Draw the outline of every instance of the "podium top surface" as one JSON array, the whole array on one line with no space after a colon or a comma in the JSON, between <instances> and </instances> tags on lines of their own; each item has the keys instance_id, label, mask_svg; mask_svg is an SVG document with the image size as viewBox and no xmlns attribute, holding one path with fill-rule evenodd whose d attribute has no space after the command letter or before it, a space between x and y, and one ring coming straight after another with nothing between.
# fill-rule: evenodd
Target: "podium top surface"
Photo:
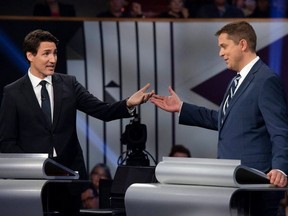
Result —
<instances>
[{"instance_id":1,"label":"podium top surface","mask_svg":"<svg viewBox=\"0 0 288 216\"><path fill-rule=\"evenodd\" d=\"M9 179L78 179L80 175L76 172L62 165L50 158L48 158L48 154L26 154L4 153L0 153L0 178Z\"/></svg>"}]
</instances>

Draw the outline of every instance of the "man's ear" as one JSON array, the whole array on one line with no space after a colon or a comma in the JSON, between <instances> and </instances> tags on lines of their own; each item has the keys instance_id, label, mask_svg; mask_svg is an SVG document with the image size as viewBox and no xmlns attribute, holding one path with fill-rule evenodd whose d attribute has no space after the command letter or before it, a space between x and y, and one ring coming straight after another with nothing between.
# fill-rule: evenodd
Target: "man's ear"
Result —
<instances>
[{"instance_id":1,"label":"man's ear","mask_svg":"<svg viewBox=\"0 0 288 216\"><path fill-rule=\"evenodd\" d=\"M247 51L248 47L249 49L247 41L245 39L241 39L239 43L241 46L242 51Z\"/></svg>"},{"instance_id":2,"label":"man's ear","mask_svg":"<svg viewBox=\"0 0 288 216\"><path fill-rule=\"evenodd\" d=\"M26 56L29 61L29 62L33 61L34 55L30 52L26 52Z\"/></svg>"}]
</instances>

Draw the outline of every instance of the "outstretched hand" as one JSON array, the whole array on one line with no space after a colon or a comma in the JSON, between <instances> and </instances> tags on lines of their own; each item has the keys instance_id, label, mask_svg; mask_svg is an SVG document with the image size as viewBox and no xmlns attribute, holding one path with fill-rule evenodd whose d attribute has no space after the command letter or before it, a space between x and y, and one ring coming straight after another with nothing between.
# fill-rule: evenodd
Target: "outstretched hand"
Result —
<instances>
[{"instance_id":1,"label":"outstretched hand","mask_svg":"<svg viewBox=\"0 0 288 216\"><path fill-rule=\"evenodd\" d=\"M146 93L146 92L149 88L150 87L150 83L147 84L139 90L133 94L133 95L129 97L126 103L126 104L128 108L144 103L146 103L155 93L153 89L151 92Z\"/></svg>"},{"instance_id":2,"label":"outstretched hand","mask_svg":"<svg viewBox=\"0 0 288 216\"><path fill-rule=\"evenodd\" d=\"M150 101L158 107L168 112L180 112L180 110L182 102L178 96L169 85L168 89L170 96L153 95L153 97L151 97Z\"/></svg>"}]
</instances>

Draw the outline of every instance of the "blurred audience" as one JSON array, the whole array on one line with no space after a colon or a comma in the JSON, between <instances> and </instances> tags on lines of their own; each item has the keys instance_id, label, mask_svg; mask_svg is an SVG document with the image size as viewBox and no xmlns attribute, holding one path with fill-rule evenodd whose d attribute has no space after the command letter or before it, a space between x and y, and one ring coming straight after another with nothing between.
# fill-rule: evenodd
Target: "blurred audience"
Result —
<instances>
[{"instance_id":1,"label":"blurred audience","mask_svg":"<svg viewBox=\"0 0 288 216\"><path fill-rule=\"evenodd\" d=\"M196 17L197 13L199 9L200 8L204 5L205 5L212 2L210 1L212 0L185 0L184 3L185 1L185 6L189 11L189 16L192 17Z\"/></svg>"},{"instance_id":2,"label":"blurred audience","mask_svg":"<svg viewBox=\"0 0 288 216\"><path fill-rule=\"evenodd\" d=\"M108 10L98 14L97 17L108 18L143 18L145 17L142 12L142 8L140 3L136 1L134 1L130 2L130 5L127 1L123 0L107 0L108 2L108 6L109 6Z\"/></svg>"},{"instance_id":3,"label":"blurred audience","mask_svg":"<svg viewBox=\"0 0 288 216\"><path fill-rule=\"evenodd\" d=\"M90 174L90 178L93 185L97 192L98 194L99 192L99 185L100 179L103 179L112 180L111 171L110 173L110 168L106 165L102 163L97 163L93 168Z\"/></svg>"},{"instance_id":4,"label":"blurred audience","mask_svg":"<svg viewBox=\"0 0 288 216\"><path fill-rule=\"evenodd\" d=\"M256 8L256 0L233 0L232 3L233 5L241 10L242 10L242 11L244 15L244 17L250 17L254 12Z\"/></svg>"},{"instance_id":5,"label":"blurred audience","mask_svg":"<svg viewBox=\"0 0 288 216\"><path fill-rule=\"evenodd\" d=\"M35 16L43 16L62 17L75 17L76 15L75 9L73 5L69 4L64 4L57 0L40 0L34 5L33 14Z\"/></svg>"},{"instance_id":6,"label":"blurred audience","mask_svg":"<svg viewBox=\"0 0 288 216\"><path fill-rule=\"evenodd\" d=\"M26 6L22 9L23 13L16 9L12 11L11 3L7 4L3 4L0 8L0 14L4 15L31 16L29 15L40 16L67 17L75 17L77 14L82 16L89 17L110 18L193 18L274 18L288 18L288 0L205 0L160 0L156 1L148 0L100 0L93 3L83 2L81 6L76 8L73 4L77 5L75 0L65 3L63 3L68 1L58 0L35 0L35 3L33 7Z\"/></svg>"},{"instance_id":7,"label":"blurred audience","mask_svg":"<svg viewBox=\"0 0 288 216\"><path fill-rule=\"evenodd\" d=\"M97 192L92 188L94 187L91 187L87 189L81 194L82 208L85 209L98 209L99 207L99 198Z\"/></svg>"},{"instance_id":8,"label":"blurred audience","mask_svg":"<svg viewBox=\"0 0 288 216\"><path fill-rule=\"evenodd\" d=\"M90 173L90 177L91 185L81 194L82 208L87 209L98 209L99 207L99 195L100 195L99 191L100 187L100 181L103 180L112 180L111 172L109 167L103 163L97 163L93 168Z\"/></svg>"},{"instance_id":9,"label":"blurred audience","mask_svg":"<svg viewBox=\"0 0 288 216\"><path fill-rule=\"evenodd\" d=\"M205 5L200 8L197 13L197 17L202 18L240 18L244 17L242 10L230 4L224 0L214 0L213 3Z\"/></svg>"},{"instance_id":10,"label":"blurred audience","mask_svg":"<svg viewBox=\"0 0 288 216\"><path fill-rule=\"evenodd\" d=\"M270 5L269 0L257 0L257 2L255 10L251 15L250 17L255 18L270 18Z\"/></svg>"},{"instance_id":11,"label":"blurred audience","mask_svg":"<svg viewBox=\"0 0 288 216\"><path fill-rule=\"evenodd\" d=\"M145 18L145 16L142 11L142 7L140 3L135 1L133 2L131 2L130 5L129 16L133 18Z\"/></svg>"},{"instance_id":12,"label":"blurred audience","mask_svg":"<svg viewBox=\"0 0 288 216\"><path fill-rule=\"evenodd\" d=\"M160 14L159 18L189 18L189 11L188 9L184 7L184 3L183 0L170 0L168 6L168 10Z\"/></svg>"},{"instance_id":13,"label":"blurred audience","mask_svg":"<svg viewBox=\"0 0 288 216\"><path fill-rule=\"evenodd\" d=\"M179 144L177 145L172 146L171 151L170 149L169 157L191 157L191 153L190 153L189 149L182 145Z\"/></svg>"},{"instance_id":14,"label":"blurred audience","mask_svg":"<svg viewBox=\"0 0 288 216\"><path fill-rule=\"evenodd\" d=\"M96 16L98 17L109 18L114 17L119 18L124 17L122 18L129 17L127 11L125 10L126 4L127 4L125 0L107 0L108 2L109 9L108 10L101 13Z\"/></svg>"}]
</instances>

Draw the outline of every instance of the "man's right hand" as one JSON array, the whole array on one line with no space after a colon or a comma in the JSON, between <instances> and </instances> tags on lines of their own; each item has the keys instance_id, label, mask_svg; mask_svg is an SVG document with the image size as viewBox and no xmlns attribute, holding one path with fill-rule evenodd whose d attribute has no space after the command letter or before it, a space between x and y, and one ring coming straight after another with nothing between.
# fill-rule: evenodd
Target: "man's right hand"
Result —
<instances>
[{"instance_id":1,"label":"man's right hand","mask_svg":"<svg viewBox=\"0 0 288 216\"><path fill-rule=\"evenodd\" d=\"M163 96L155 94L150 99L150 101L158 107L168 112L180 112L181 107L183 102L182 102L178 96L173 90L170 85L168 88L170 95L171 96Z\"/></svg>"}]
</instances>

